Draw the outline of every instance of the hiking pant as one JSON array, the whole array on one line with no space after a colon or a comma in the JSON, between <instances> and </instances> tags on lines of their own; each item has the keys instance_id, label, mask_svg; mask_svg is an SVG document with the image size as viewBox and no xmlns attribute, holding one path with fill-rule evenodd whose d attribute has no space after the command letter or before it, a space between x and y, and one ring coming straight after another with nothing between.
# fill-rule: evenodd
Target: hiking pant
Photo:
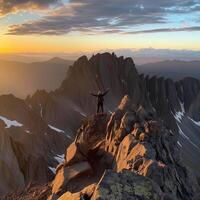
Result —
<instances>
[{"instance_id":1,"label":"hiking pant","mask_svg":"<svg viewBox=\"0 0 200 200\"><path fill-rule=\"evenodd\" d=\"M100 113L100 109L102 113L104 112L103 105L103 103L98 103L97 108L97 113Z\"/></svg>"}]
</instances>

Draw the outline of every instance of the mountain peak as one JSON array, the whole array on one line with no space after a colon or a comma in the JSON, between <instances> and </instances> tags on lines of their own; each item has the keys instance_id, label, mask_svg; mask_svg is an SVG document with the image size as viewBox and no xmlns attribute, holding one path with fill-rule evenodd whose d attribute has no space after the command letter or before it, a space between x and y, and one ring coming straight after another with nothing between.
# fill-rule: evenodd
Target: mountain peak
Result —
<instances>
[{"instance_id":1,"label":"mountain peak","mask_svg":"<svg viewBox=\"0 0 200 200\"><path fill-rule=\"evenodd\" d=\"M123 96L127 94L137 103L144 104L149 102L144 96L143 87L141 84L139 76L132 58L117 57L113 52L113 54L107 53L98 54L94 55L89 59L85 56L80 57L77 61L75 61L74 65L69 68L67 76L58 91L63 94L67 95L69 99L74 99L75 96L79 96L85 103L85 109L90 111L93 106L89 100L88 92L96 92L100 90L104 91L108 88L110 88L110 92L108 96L109 99L108 102L112 102L112 104L106 106L112 110L116 107ZM130 85L130 87L127 86Z\"/></svg>"},{"instance_id":2,"label":"mountain peak","mask_svg":"<svg viewBox=\"0 0 200 200\"><path fill-rule=\"evenodd\" d=\"M52 58L46 62L53 63L64 63L68 61L64 59L59 57L54 57Z\"/></svg>"}]
</instances>

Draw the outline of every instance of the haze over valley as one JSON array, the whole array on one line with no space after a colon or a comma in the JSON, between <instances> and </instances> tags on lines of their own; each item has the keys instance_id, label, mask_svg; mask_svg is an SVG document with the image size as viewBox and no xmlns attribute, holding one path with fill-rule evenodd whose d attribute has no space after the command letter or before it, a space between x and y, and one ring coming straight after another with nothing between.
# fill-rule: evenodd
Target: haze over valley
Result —
<instances>
[{"instance_id":1,"label":"haze over valley","mask_svg":"<svg viewBox=\"0 0 200 200\"><path fill-rule=\"evenodd\" d=\"M20 57L25 62L14 61L10 61L0 60L0 75L1 81L0 90L0 94L9 94L11 93L18 97L23 98L33 94L37 90L41 90L43 89L49 91L55 90L59 87L66 76L69 66L73 64L74 60L69 60L57 57L52 58L46 61L26 62L31 59L41 60L39 57L31 57L30 58L31 54L26 61ZM147 51L149 55L140 55L144 57L139 57L136 53L136 60L132 54L127 54L134 59L137 69L140 74L149 75L150 77L154 76L168 78L175 80L179 80L187 77L191 77L195 78L200 79L200 62L196 57L196 60L190 60L194 58L188 57L184 60L174 60L171 58L177 58L165 54L165 57L159 57L159 54L154 57L150 57L151 53ZM18 58L11 56L10 59L16 59ZM170 60L166 60L167 58L172 59ZM118 53L120 55L124 52Z\"/></svg>"},{"instance_id":2,"label":"haze over valley","mask_svg":"<svg viewBox=\"0 0 200 200\"><path fill-rule=\"evenodd\" d=\"M23 98L34 93L36 90L43 89L49 91L57 89L59 87L66 76L67 70L70 65L73 64L73 61L70 61L59 58L53 58L49 60L42 62L26 63L22 62L10 61L6 61L0 60L0 78L1 82L0 89L0 94L13 94L18 97Z\"/></svg>"}]
</instances>

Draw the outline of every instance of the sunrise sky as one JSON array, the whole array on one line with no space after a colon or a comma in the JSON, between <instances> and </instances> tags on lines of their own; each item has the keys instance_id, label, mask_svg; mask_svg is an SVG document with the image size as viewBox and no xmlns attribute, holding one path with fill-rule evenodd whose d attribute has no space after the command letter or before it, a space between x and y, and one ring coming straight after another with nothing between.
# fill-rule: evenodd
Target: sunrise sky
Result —
<instances>
[{"instance_id":1,"label":"sunrise sky","mask_svg":"<svg viewBox=\"0 0 200 200\"><path fill-rule=\"evenodd\" d=\"M0 0L0 53L38 52L73 52L96 51L104 49L137 48L147 48L151 47L157 49L177 49L200 50L200 0L61 0Z\"/></svg>"}]
</instances>

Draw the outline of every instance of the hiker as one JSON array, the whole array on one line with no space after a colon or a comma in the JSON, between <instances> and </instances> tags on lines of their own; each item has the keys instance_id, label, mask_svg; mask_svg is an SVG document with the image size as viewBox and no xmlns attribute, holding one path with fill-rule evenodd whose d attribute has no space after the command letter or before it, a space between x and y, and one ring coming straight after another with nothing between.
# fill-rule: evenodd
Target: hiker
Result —
<instances>
[{"instance_id":1,"label":"hiker","mask_svg":"<svg viewBox=\"0 0 200 200\"><path fill-rule=\"evenodd\" d=\"M97 98L97 113L100 113L100 108L103 114L104 110L103 105L104 101L104 97L109 91L109 89L108 89L104 92L98 91L98 93L96 94L90 93L91 95Z\"/></svg>"}]
</instances>

